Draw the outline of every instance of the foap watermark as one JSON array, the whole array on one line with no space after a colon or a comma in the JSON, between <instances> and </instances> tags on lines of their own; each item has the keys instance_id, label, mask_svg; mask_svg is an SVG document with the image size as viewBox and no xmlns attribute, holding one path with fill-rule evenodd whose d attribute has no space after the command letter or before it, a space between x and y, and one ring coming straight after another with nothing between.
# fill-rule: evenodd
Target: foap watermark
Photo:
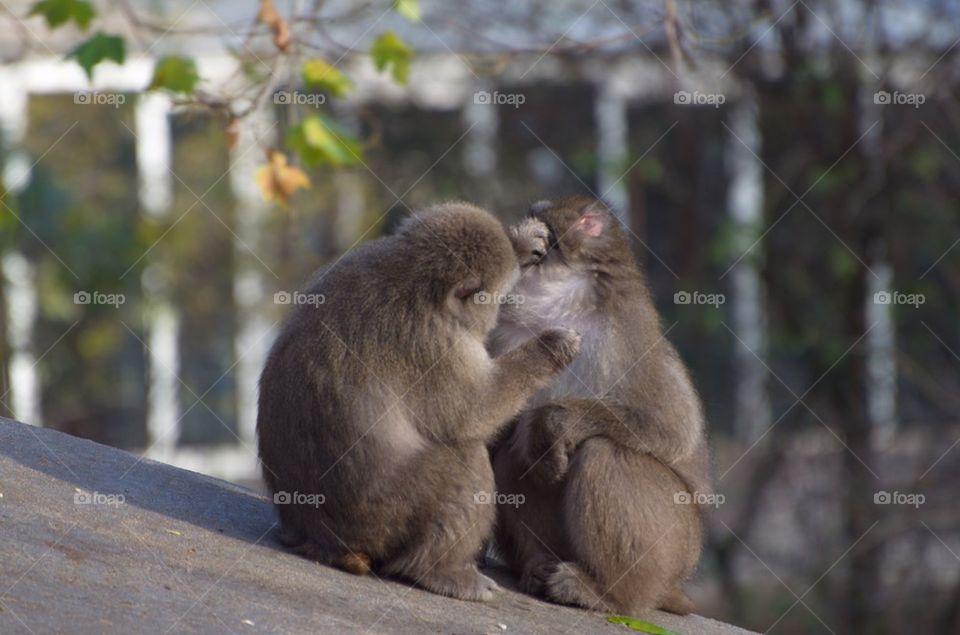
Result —
<instances>
[{"instance_id":1,"label":"foap watermark","mask_svg":"<svg viewBox=\"0 0 960 635\"><path fill-rule=\"evenodd\" d=\"M525 503L525 496L522 494L506 494L495 491L493 493L482 490L475 493L473 496L474 503L487 505L492 504L513 506L517 508Z\"/></svg>"},{"instance_id":2,"label":"foap watermark","mask_svg":"<svg viewBox=\"0 0 960 635\"><path fill-rule=\"evenodd\" d=\"M474 103L480 105L508 105L517 108L524 104L526 99L524 94L520 93L505 93L497 91L490 92L482 90L474 93Z\"/></svg>"},{"instance_id":3,"label":"foap watermark","mask_svg":"<svg viewBox=\"0 0 960 635\"><path fill-rule=\"evenodd\" d=\"M884 491L879 491L874 494L874 504L881 505L909 505L918 508L925 502L925 495L917 493L905 493L897 491L890 492Z\"/></svg>"},{"instance_id":4,"label":"foap watermark","mask_svg":"<svg viewBox=\"0 0 960 635\"><path fill-rule=\"evenodd\" d=\"M525 301L525 296L519 294L489 293L485 291L481 291L474 295L474 303L480 304L515 305L522 305Z\"/></svg>"},{"instance_id":5,"label":"foap watermark","mask_svg":"<svg viewBox=\"0 0 960 635\"><path fill-rule=\"evenodd\" d=\"M95 491L89 492L81 490L77 490L74 494L74 504L81 505L107 505L117 507L125 503L125 496L122 494L107 494Z\"/></svg>"},{"instance_id":6,"label":"foap watermark","mask_svg":"<svg viewBox=\"0 0 960 635\"><path fill-rule=\"evenodd\" d=\"M925 95L921 93L903 93L899 91L890 92L886 91L879 91L874 94L874 103L878 105L909 105L918 108L925 103L926 99Z\"/></svg>"},{"instance_id":7,"label":"foap watermark","mask_svg":"<svg viewBox=\"0 0 960 635\"><path fill-rule=\"evenodd\" d=\"M326 103L326 96L321 93L316 93L302 92L298 90L292 91L278 91L273 94L273 103L279 105L293 105L318 107Z\"/></svg>"},{"instance_id":8,"label":"foap watermark","mask_svg":"<svg viewBox=\"0 0 960 635\"><path fill-rule=\"evenodd\" d=\"M79 291L74 294L73 300L76 305L108 305L117 308L125 303L125 295L121 293L113 293L109 294L96 291Z\"/></svg>"},{"instance_id":9,"label":"foap watermark","mask_svg":"<svg viewBox=\"0 0 960 635\"><path fill-rule=\"evenodd\" d=\"M690 291L679 291L674 294L674 303L678 305L710 305L717 309L721 305L725 304L725 295L720 293L705 293L698 291L688 292Z\"/></svg>"},{"instance_id":10,"label":"foap watermark","mask_svg":"<svg viewBox=\"0 0 960 635\"><path fill-rule=\"evenodd\" d=\"M274 303L281 305L311 305L316 307L325 303L325 296L322 294L295 292L291 293L286 291L279 291L274 294Z\"/></svg>"},{"instance_id":11,"label":"foap watermark","mask_svg":"<svg viewBox=\"0 0 960 635\"><path fill-rule=\"evenodd\" d=\"M717 508L725 502L725 497L723 494L698 492L681 491L673 493L674 504L688 505L692 504L713 506Z\"/></svg>"},{"instance_id":12,"label":"foap watermark","mask_svg":"<svg viewBox=\"0 0 960 635\"><path fill-rule=\"evenodd\" d=\"M718 108L725 103L726 99L724 93L705 93L698 91L688 92L690 91L677 91L674 95L674 103L678 105L709 105Z\"/></svg>"},{"instance_id":13,"label":"foap watermark","mask_svg":"<svg viewBox=\"0 0 960 635\"><path fill-rule=\"evenodd\" d=\"M307 494L296 491L292 492L282 491L274 492L273 500L275 505L307 505L315 507L319 507L325 503L325 495L320 493Z\"/></svg>"},{"instance_id":14,"label":"foap watermark","mask_svg":"<svg viewBox=\"0 0 960 635\"><path fill-rule=\"evenodd\" d=\"M75 91L73 97L74 103L80 105L109 105L118 108L126 102L126 95L119 93L106 93L87 91Z\"/></svg>"},{"instance_id":15,"label":"foap watermark","mask_svg":"<svg viewBox=\"0 0 960 635\"><path fill-rule=\"evenodd\" d=\"M882 305L910 305L917 308L925 303L925 295L920 293L913 293L909 294L896 291L881 291L874 293L873 304Z\"/></svg>"}]
</instances>

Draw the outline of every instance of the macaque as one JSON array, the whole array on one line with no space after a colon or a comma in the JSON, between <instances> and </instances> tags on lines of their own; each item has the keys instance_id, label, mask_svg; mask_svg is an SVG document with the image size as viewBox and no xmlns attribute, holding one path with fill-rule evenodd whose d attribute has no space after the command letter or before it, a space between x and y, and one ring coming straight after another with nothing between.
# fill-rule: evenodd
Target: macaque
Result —
<instances>
[{"instance_id":1,"label":"macaque","mask_svg":"<svg viewBox=\"0 0 960 635\"><path fill-rule=\"evenodd\" d=\"M493 355L509 355L545 329L567 327L582 334L581 354L546 388L539 392L492 452L498 494L524 500L524 505L499 505L496 538L498 550L520 577L522 589L556 602L621 613L641 613L656 607L684 615L695 608L680 587L699 562L703 527L699 502L711 491L710 462L701 403L681 359L664 336L654 304L620 226L606 205L593 199L576 197L535 203L527 216L510 231L523 272L511 293L524 300L504 306L488 345Z\"/></svg>"},{"instance_id":2,"label":"macaque","mask_svg":"<svg viewBox=\"0 0 960 635\"><path fill-rule=\"evenodd\" d=\"M431 592L469 600L490 600L498 586L475 567L479 552L491 533L496 509L488 500L495 484L486 445L579 351L579 335L566 328L548 329L500 358L492 360L483 343L497 320L499 306L488 299L507 292L518 276L517 260L503 225L486 211L465 203L453 202L435 206L408 218L394 235L370 242L316 273L283 325L261 375L257 429L264 478L273 495L281 526L281 541L313 559L358 573L370 571L402 577Z\"/></svg>"}]
</instances>

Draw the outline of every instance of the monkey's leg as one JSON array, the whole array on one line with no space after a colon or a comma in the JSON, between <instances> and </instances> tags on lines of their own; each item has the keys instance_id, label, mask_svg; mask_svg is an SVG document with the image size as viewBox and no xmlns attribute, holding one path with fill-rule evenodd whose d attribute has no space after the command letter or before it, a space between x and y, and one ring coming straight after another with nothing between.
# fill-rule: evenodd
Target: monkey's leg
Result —
<instances>
[{"instance_id":1,"label":"monkey's leg","mask_svg":"<svg viewBox=\"0 0 960 635\"><path fill-rule=\"evenodd\" d=\"M561 560L569 556L562 518L562 484L544 484L524 474L525 468L513 449L512 436L495 453L493 463L496 481L498 512L496 535L496 548L518 576L521 590L534 595L542 595L547 577Z\"/></svg>"},{"instance_id":2,"label":"monkey's leg","mask_svg":"<svg viewBox=\"0 0 960 635\"><path fill-rule=\"evenodd\" d=\"M590 438L603 437L619 445L660 458L667 464L675 464L691 453L696 442L696 428L672 425L670 416L656 408L646 409L630 408L612 399L560 399L527 413L531 429L527 450L527 460L536 465L537 473L546 478L560 480L568 467L569 457L582 442Z\"/></svg>"},{"instance_id":3,"label":"monkey's leg","mask_svg":"<svg viewBox=\"0 0 960 635\"><path fill-rule=\"evenodd\" d=\"M695 505L678 503L675 494L687 491L682 481L670 470L649 456L621 448L604 438L592 438L584 442L574 455L567 477L564 504L565 522L574 558L558 567L547 581L547 595L555 601L628 613L641 613L668 603L682 581L694 568L700 553L701 521Z\"/></svg>"},{"instance_id":4,"label":"monkey's leg","mask_svg":"<svg viewBox=\"0 0 960 635\"><path fill-rule=\"evenodd\" d=\"M422 459L412 462L408 474L396 480L399 494L410 506L410 522L417 527L398 554L388 559L382 568L385 573L399 575L432 592L462 599L482 601L490 600L498 587L495 582L478 571L476 564L484 542L491 535L495 511L493 504L485 499L493 490L494 480L486 448L481 443L466 447L437 448L423 453Z\"/></svg>"}]
</instances>

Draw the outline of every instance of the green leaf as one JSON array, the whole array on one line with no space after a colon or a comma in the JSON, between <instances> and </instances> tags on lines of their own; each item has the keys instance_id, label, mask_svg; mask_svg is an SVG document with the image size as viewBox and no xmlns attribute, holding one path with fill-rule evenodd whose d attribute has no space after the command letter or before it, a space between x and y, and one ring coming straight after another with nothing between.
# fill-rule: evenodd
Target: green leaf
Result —
<instances>
[{"instance_id":1,"label":"green leaf","mask_svg":"<svg viewBox=\"0 0 960 635\"><path fill-rule=\"evenodd\" d=\"M336 97L344 97L353 87L353 83L339 70L324 60L320 59L311 59L304 63L301 70L303 81L308 87L323 90Z\"/></svg>"},{"instance_id":2,"label":"green leaf","mask_svg":"<svg viewBox=\"0 0 960 635\"><path fill-rule=\"evenodd\" d=\"M611 623L624 625L634 630L655 635L680 635L675 632L645 621L630 617L624 616L610 616L606 619Z\"/></svg>"},{"instance_id":3,"label":"green leaf","mask_svg":"<svg viewBox=\"0 0 960 635\"><path fill-rule=\"evenodd\" d=\"M358 141L345 129L336 122L320 113L303 119L300 123L290 127L287 133L287 142L306 165L313 167L324 164L339 166L352 165L362 161L362 150Z\"/></svg>"},{"instance_id":4,"label":"green leaf","mask_svg":"<svg viewBox=\"0 0 960 635\"><path fill-rule=\"evenodd\" d=\"M90 80L92 81L93 67L104 60L111 60L119 64L123 64L125 57L125 41L120 37L97 32L95 35L79 45L68 54L67 58L75 58L78 63L84 70Z\"/></svg>"},{"instance_id":5,"label":"green leaf","mask_svg":"<svg viewBox=\"0 0 960 635\"><path fill-rule=\"evenodd\" d=\"M400 15L411 22L421 22L421 16L419 0L396 0L393 7Z\"/></svg>"},{"instance_id":6,"label":"green leaf","mask_svg":"<svg viewBox=\"0 0 960 635\"><path fill-rule=\"evenodd\" d=\"M372 43L370 52L377 70L382 72L389 67L394 80L401 84L406 84L409 74L410 63L413 56L413 51L392 31L386 31Z\"/></svg>"},{"instance_id":7,"label":"green leaf","mask_svg":"<svg viewBox=\"0 0 960 635\"><path fill-rule=\"evenodd\" d=\"M175 93L182 93L187 94L191 93L199 79L195 62L190 58L178 56L167 56L160 59L155 66L152 79L147 90L165 89Z\"/></svg>"},{"instance_id":8,"label":"green leaf","mask_svg":"<svg viewBox=\"0 0 960 635\"><path fill-rule=\"evenodd\" d=\"M93 6L85 0L40 0L33 5L27 16L42 15L45 19L49 28L53 29L70 21L74 21L81 30L86 30L95 14Z\"/></svg>"}]
</instances>

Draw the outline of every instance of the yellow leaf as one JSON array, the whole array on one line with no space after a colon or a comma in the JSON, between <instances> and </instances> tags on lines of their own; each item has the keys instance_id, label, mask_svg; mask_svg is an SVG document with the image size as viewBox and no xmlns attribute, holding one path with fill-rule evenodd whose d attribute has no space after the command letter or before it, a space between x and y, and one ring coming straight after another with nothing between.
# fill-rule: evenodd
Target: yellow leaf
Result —
<instances>
[{"instance_id":1,"label":"yellow leaf","mask_svg":"<svg viewBox=\"0 0 960 635\"><path fill-rule=\"evenodd\" d=\"M299 189L308 189L310 185L309 179L305 173L297 167L288 165L288 158L281 152L274 150L269 154L269 163L258 168L255 175L256 182L263 196L266 201L276 201L285 207L289 204L290 197Z\"/></svg>"},{"instance_id":2,"label":"yellow leaf","mask_svg":"<svg viewBox=\"0 0 960 635\"><path fill-rule=\"evenodd\" d=\"M305 84L311 87L319 88L327 91L336 97L343 97L352 87L352 82L339 70L324 60L319 58L309 60L302 65L302 76Z\"/></svg>"}]
</instances>

